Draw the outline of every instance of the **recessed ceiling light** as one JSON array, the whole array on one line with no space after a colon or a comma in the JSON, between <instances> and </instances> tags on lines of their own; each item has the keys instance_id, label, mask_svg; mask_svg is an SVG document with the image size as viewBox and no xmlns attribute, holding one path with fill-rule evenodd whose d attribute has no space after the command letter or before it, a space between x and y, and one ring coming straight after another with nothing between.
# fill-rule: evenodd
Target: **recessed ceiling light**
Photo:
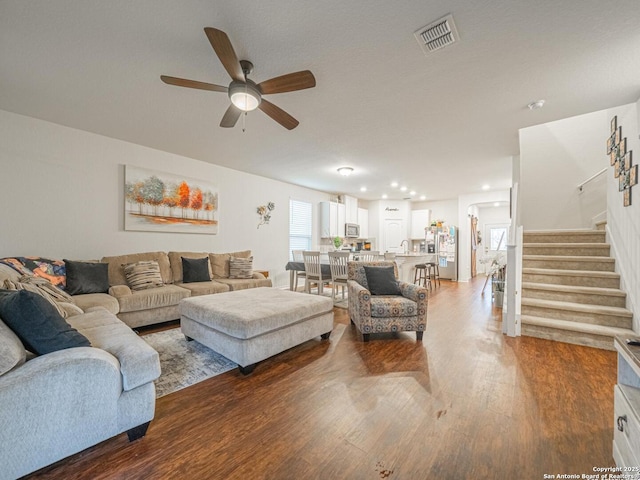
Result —
<instances>
[{"instance_id":1,"label":"recessed ceiling light","mask_svg":"<svg viewBox=\"0 0 640 480\"><path fill-rule=\"evenodd\" d=\"M531 110L541 109L544 105L545 104L545 100L541 100L543 99L536 101L532 102L527 105L527 108Z\"/></svg>"},{"instance_id":2,"label":"recessed ceiling light","mask_svg":"<svg viewBox=\"0 0 640 480\"><path fill-rule=\"evenodd\" d=\"M368 189L364 186L360 188L361 193L362 192L366 192L367 190Z\"/></svg>"},{"instance_id":3,"label":"recessed ceiling light","mask_svg":"<svg viewBox=\"0 0 640 480\"><path fill-rule=\"evenodd\" d=\"M412 190L413 191L411 191L408 193L412 196L416 194L416 192Z\"/></svg>"},{"instance_id":4,"label":"recessed ceiling light","mask_svg":"<svg viewBox=\"0 0 640 480\"><path fill-rule=\"evenodd\" d=\"M407 187L405 186L403 186L399 189L403 192L405 192L407 189Z\"/></svg>"},{"instance_id":5,"label":"recessed ceiling light","mask_svg":"<svg viewBox=\"0 0 640 480\"><path fill-rule=\"evenodd\" d=\"M425 200L426 198L426 196L425 195L421 195L420 198L420 200Z\"/></svg>"},{"instance_id":6,"label":"recessed ceiling light","mask_svg":"<svg viewBox=\"0 0 640 480\"><path fill-rule=\"evenodd\" d=\"M388 197L388 195L386 194L382 194L382 198L385 199L389 198Z\"/></svg>"},{"instance_id":7,"label":"recessed ceiling light","mask_svg":"<svg viewBox=\"0 0 640 480\"><path fill-rule=\"evenodd\" d=\"M499 202L495 202L494 205L494 207L499 207L500 205L500 203Z\"/></svg>"},{"instance_id":8,"label":"recessed ceiling light","mask_svg":"<svg viewBox=\"0 0 640 480\"><path fill-rule=\"evenodd\" d=\"M351 167L341 167L336 170L343 176L348 176L352 174L353 170L353 168Z\"/></svg>"},{"instance_id":9,"label":"recessed ceiling light","mask_svg":"<svg viewBox=\"0 0 640 480\"><path fill-rule=\"evenodd\" d=\"M486 184L482 186L482 190L486 190L485 191L490 189L490 186Z\"/></svg>"},{"instance_id":10,"label":"recessed ceiling light","mask_svg":"<svg viewBox=\"0 0 640 480\"><path fill-rule=\"evenodd\" d=\"M392 182L391 185L390 183L391 187L395 188L398 187L398 182L394 182L396 181Z\"/></svg>"}]
</instances>

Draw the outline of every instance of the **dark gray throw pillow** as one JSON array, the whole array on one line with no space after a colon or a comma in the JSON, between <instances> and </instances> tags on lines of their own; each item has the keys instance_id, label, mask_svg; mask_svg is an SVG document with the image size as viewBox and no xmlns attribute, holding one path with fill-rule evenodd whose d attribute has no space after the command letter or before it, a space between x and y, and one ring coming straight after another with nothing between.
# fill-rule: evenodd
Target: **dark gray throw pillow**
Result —
<instances>
[{"instance_id":1,"label":"dark gray throw pillow","mask_svg":"<svg viewBox=\"0 0 640 480\"><path fill-rule=\"evenodd\" d=\"M208 257L200 258L197 259L181 257L182 261L183 275L183 283L205 282L210 281L209 266L209 261Z\"/></svg>"},{"instance_id":2,"label":"dark gray throw pillow","mask_svg":"<svg viewBox=\"0 0 640 480\"><path fill-rule=\"evenodd\" d=\"M0 295L0 318L20 339L27 350L39 355L74 347L91 346L89 340L68 324L51 303L38 294L24 290L17 291L3 291Z\"/></svg>"},{"instance_id":3,"label":"dark gray throw pillow","mask_svg":"<svg viewBox=\"0 0 640 480\"><path fill-rule=\"evenodd\" d=\"M393 266L385 267L363 266L369 289L372 295L401 295L401 293L397 280L396 280Z\"/></svg>"},{"instance_id":4,"label":"dark gray throw pillow","mask_svg":"<svg viewBox=\"0 0 640 480\"><path fill-rule=\"evenodd\" d=\"M94 293L107 293L109 288L108 273L108 263L88 262L72 261L65 259L66 275L66 292L71 295L87 294Z\"/></svg>"}]
</instances>

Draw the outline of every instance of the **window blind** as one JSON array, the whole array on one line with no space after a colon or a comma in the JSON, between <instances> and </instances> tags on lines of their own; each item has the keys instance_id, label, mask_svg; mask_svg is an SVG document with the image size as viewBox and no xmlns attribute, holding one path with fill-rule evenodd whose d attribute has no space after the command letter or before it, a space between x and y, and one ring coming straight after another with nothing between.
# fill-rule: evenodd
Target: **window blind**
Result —
<instances>
[{"instance_id":1,"label":"window blind","mask_svg":"<svg viewBox=\"0 0 640 480\"><path fill-rule=\"evenodd\" d=\"M310 250L312 237L312 203L295 200L290 200L289 247L289 256L292 261L292 250Z\"/></svg>"}]
</instances>

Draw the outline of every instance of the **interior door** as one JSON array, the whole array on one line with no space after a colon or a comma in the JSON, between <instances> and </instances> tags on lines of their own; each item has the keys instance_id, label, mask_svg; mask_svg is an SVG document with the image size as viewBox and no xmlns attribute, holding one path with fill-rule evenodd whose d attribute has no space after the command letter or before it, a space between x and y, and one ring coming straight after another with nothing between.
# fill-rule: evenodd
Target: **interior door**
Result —
<instances>
[{"instance_id":1,"label":"interior door","mask_svg":"<svg viewBox=\"0 0 640 480\"><path fill-rule=\"evenodd\" d=\"M389 251L387 252L403 253L405 246L401 245L403 240L406 240L406 234L407 234L404 223L404 220L400 219L385 219L383 229L383 239L382 252Z\"/></svg>"}]
</instances>

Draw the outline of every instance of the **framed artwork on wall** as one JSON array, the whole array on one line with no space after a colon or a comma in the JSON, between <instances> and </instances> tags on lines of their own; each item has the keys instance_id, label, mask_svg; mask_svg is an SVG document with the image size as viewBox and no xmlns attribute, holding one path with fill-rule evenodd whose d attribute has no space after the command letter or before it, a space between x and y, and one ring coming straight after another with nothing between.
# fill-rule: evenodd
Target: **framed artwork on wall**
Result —
<instances>
[{"instance_id":1,"label":"framed artwork on wall","mask_svg":"<svg viewBox=\"0 0 640 480\"><path fill-rule=\"evenodd\" d=\"M206 181L169 173L155 171L127 165L125 171L124 203L125 208L124 221L124 229L130 231L218 234L218 189Z\"/></svg>"},{"instance_id":2,"label":"framed artwork on wall","mask_svg":"<svg viewBox=\"0 0 640 480\"><path fill-rule=\"evenodd\" d=\"M618 125L616 115L611 120L610 125L611 133L607 140L607 153L610 158L610 162L613 169L614 178L618 178L619 186L619 190L623 195L623 206L631 206L631 188L638 183L638 169L637 165L632 165L632 151L627 151L627 138L622 138L622 126Z\"/></svg>"}]
</instances>

